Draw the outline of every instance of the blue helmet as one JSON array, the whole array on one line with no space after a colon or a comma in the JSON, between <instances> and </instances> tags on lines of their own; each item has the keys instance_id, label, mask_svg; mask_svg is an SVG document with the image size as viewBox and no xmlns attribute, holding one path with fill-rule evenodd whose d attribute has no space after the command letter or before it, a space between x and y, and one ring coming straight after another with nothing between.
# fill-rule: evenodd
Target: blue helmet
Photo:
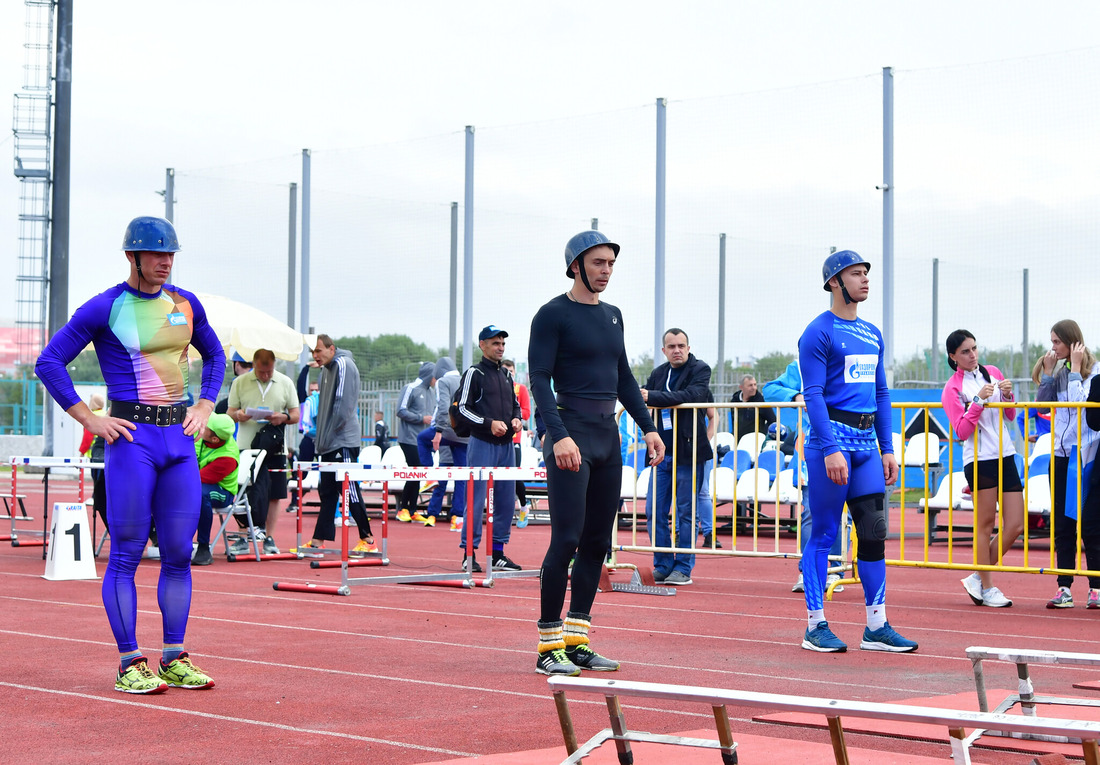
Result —
<instances>
[{"instance_id":1,"label":"blue helmet","mask_svg":"<svg viewBox=\"0 0 1100 765\"><path fill-rule=\"evenodd\" d=\"M789 433L787 426L776 422L774 422L768 425L767 436L772 439L779 441L786 439Z\"/></svg>"},{"instance_id":2,"label":"blue helmet","mask_svg":"<svg viewBox=\"0 0 1100 765\"><path fill-rule=\"evenodd\" d=\"M154 252L176 252L181 249L176 232L171 222L163 218L151 216L142 216L134 219L127 225L121 250L129 252L149 251Z\"/></svg>"},{"instance_id":3,"label":"blue helmet","mask_svg":"<svg viewBox=\"0 0 1100 765\"><path fill-rule=\"evenodd\" d=\"M856 252L849 250L843 250L829 255L826 259L822 269L824 288L826 292L831 291L828 282L847 268L859 264L863 264L870 270L871 264Z\"/></svg>"},{"instance_id":4,"label":"blue helmet","mask_svg":"<svg viewBox=\"0 0 1100 765\"><path fill-rule=\"evenodd\" d=\"M566 273L567 277L573 278L574 276L571 270L571 264L589 250L597 246L603 245L610 246L617 257L621 246L610 241L602 232L593 229L584 231L573 236L568 242L565 249Z\"/></svg>"}]
</instances>

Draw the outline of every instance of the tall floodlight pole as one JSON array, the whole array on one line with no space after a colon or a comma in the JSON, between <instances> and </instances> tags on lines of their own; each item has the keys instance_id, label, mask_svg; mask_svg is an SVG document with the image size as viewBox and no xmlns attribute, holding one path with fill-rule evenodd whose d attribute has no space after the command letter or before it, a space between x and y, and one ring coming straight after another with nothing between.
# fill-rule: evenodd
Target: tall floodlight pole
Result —
<instances>
[{"instance_id":1,"label":"tall floodlight pole","mask_svg":"<svg viewBox=\"0 0 1100 765\"><path fill-rule=\"evenodd\" d=\"M938 258L933 258L932 285L932 338L930 355L932 380L936 381L940 380L940 374L939 367L940 355L938 347L938 317L939 279L939 263Z\"/></svg>"},{"instance_id":2,"label":"tall floodlight pole","mask_svg":"<svg viewBox=\"0 0 1100 765\"><path fill-rule=\"evenodd\" d=\"M297 184L292 181L289 185L288 239L288 287L287 322L288 326L293 327L295 323L296 257L297 221Z\"/></svg>"},{"instance_id":3,"label":"tall floodlight pole","mask_svg":"<svg viewBox=\"0 0 1100 765\"><path fill-rule=\"evenodd\" d=\"M474 185L473 181L474 171L474 126L467 125L465 131L464 220L463 243L464 265L463 304L463 355L462 364L467 367L473 364L473 257L473 203Z\"/></svg>"},{"instance_id":4,"label":"tall floodlight pole","mask_svg":"<svg viewBox=\"0 0 1100 765\"><path fill-rule=\"evenodd\" d=\"M52 213L49 278L50 290L48 335L52 337L68 320L69 205L70 198L72 74L72 22L73 0L57 0L57 46L55 60L54 148L51 209Z\"/></svg>"},{"instance_id":5,"label":"tall floodlight pole","mask_svg":"<svg viewBox=\"0 0 1100 765\"><path fill-rule=\"evenodd\" d=\"M719 242L719 264L718 287L718 339L717 362L717 383L720 387L724 382L724 362L726 287L726 234L721 232Z\"/></svg>"},{"instance_id":6,"label":"tall floodlight pole","mask_svg":"<svg viewBox=\"0 0 1100 765\"><path fill-rule=\"evenodd\" d=\"M310 250L311 188L311 149L302 149L301 208L301 262L300 331L304 334L311 333L309 296L310 288ZM309 358L308 353L304 350L301 356L303 363Z\"/></svg>"},{"instance_id":7,"label":"tall floodlight pole","mask_svg":"<svg viewBox=\"0 0 1100 765\"><path fill-rule=\"evenodd\" d=\"M1022 319L1022 370L1021 377L1028 377L1029 349L1029 269L1024 267L1023 272Z\"/></svg>"},{"instance_id":8,"label":"tall floodlight pole","mask_svg":"<svg viewBox=\"0 0 1100 765\"><path fill-rule=\"evenodd\" d=\"M883 182L880 188L883 194L883 315L884 361L891 384L894 365L894 281L895 275L894 252L894 153L893 84L892 67L883 67Z\"/></svg>"},{"instance_id":9,"label":"tall floodlight pole","mask_svg":"<svg viewBox=\"0 0 1100 765\"><path fill-rule=\"evenodd\" d=\"M653 367L657 367L663 341L665 302L665 223L666 209L665 202L666 178L667 98L658 98L656 102L656 198L655 221L655 274Z\"/></svg>"},{"instance_id":10,"label":"tall floodlight pole","mask_svg":"<svg viewBox=\"0 0 1100 765\"><path fill-rule=\"evenodd\" d=\"M449 336L449 350L451 359L457 361L456 353L457 315L457 284L458 262L458 203L452 201L450 211L450 313Z\"/></svg>"},{"instance_id":11,"label":"tall floodlight pole","mask_svg":"<svg viewBox=\"0 0 1100 765\"><path fill-rule=\"evenodd\" d=\"M163 193L165 204L165 219L174 224L174 168L166 168L166 172L165 189ZM170 276L172 283L177 284L180 282L178 267L174 261Z\"/></svg>"}]
</instances>

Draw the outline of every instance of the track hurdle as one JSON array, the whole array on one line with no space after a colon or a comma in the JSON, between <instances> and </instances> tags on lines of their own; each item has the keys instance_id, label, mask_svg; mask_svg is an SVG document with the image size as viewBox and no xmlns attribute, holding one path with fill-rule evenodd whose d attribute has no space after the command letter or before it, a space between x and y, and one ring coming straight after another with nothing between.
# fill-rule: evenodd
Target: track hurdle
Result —
<instances>
[{"instance_id":1,"label":"track hurdle","mask_svg":"<svg viewBox=\"0 0 1100 765\"><path fill-rule=\"evenodd\" d=\"M348 574L348 569L355 566L355 562L346 560L347 540L347 525L344 526L344 553L340 561L311 562L311 568L336 567L341 568L341 584L335 586L309 585L281 582L273 582L273 589L280 591L317 592L328 594L349 595L351 586L369 584L418 584L467 588L492 587L496 579L515 578L534 578L539 576L539 570L515 571L493 571L491 562L492 550L493 486L498 477L512 479L545 480L545 469L532 468L448 467L424 467L406 468L362 466L349 467L348 463L310 463L307 467L325 472L335 472L344 483L345 490L344 517L347 518L347 488L351 480L378 482L382 483L384 500L383 515L382 557L388 564L388 485L390 480L407 480L466 481L468 519L473 502L473 481L486 480L488 484L486 513L484 519L490 531L485 536L486 561L487 565L485 578L478 580L474 579L472 568L473 555L468 558L466 570L456 573L413 574L352 578ZM466 549L473 550L473 523L465 523ZM378 565L366 561L358 565Z\"/></svg>"},{"instance_id":2,"label":"track hurdle","mask_svg":"<svg viewBox=\"0 0 1100 765\"><path fill-rule=\"evenodd\" d=\"M1008 695L992 712L1005 713L1018 704L1024 717L1037 717L1037 704L1063 705L1087 707L1100 707L1100 701L1082 698L1055 697L1035 694L1028 664L1100 667L1100 655L1096 654L971 646L966 649L967 657L971 659L980 711L989 711L984 678L983 661L998 661L1014 663L1017 671L1018 693ZM1080 743L1081 739L1021 732L990 731L988 735L1000 735L1015 738L1067 743ZM985 732L977 730L967 740L974 740Z\"/></svg>"},{"instance_id":3,"label":"track hurdle","mask_svg":"<svg viewBox=\"0 0 1100 765\"><path fill-rule=\"evenodd\" d=\"M850 763L841 716L947 726L953 762L957 765L970 765L970 742L978 736L966 737L965 728L1037 735L1074 737L1081 742L1085 765L1100 765L1100 722L1024 716L889 703L869 702L653 683L555 676L547 679L553 695L568 756L561 765L575 765L606 741L615 741L619 763L627 765L633 761L631 741L719 749L723 763L730 765L737 763L737 755L726 707L733 706L822 715L826 717L835 761L838 765ZM712 707L719 736L718 741L652 733L628 729L620 700L624 697L703 703ZM597 694L605 697L611 727L601 731L582 745L578 741L565 692Z\"/></svg>"},{"instance_id":4,"label":"track hurdle","mask_svg":"<svg viewBox=\"0 0 1100 765\"><path fill-rule=\"evenodd\" d=\"M85 499L84 471L93 468L101 468L102 464L92 462L85 458L11 456L10 461L11 473L10 494L3 499L6 512L4 518L10 521L10 534L0 537L0 541L10 541L13 547L43 547L42 558L46 560L48 540L49 491L49 480L51 469L62 467L73 468L78 471L78 501L83 503ZM33 539L21 539L16 525L16 521L34 521L34 518L28 515L24 504L25 495L18 494L18 466L43 468L43 477L44 491L42 521L42 530L24 530ZM14 511L19 508L19 515Z\"/></svg>"}]
</instances>

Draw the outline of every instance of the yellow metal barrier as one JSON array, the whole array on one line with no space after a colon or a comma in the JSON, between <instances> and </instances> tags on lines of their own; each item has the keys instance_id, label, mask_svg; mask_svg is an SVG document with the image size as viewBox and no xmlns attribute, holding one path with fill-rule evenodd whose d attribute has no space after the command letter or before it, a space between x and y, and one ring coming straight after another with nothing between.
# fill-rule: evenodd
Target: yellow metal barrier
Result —
<instances>
[{"instance_id":1,"label":"yellow metal barrier","mask_svg":"<svg viewBox=\"0 0 1100 765\"><path fill-rule=\"evenodd\" d=\"M999 544L996 565L977 565L973 543L966 559L959 559L956 538L957 533L971 531L972 527L959 522L959 515L966 511L953 500L946 507L947 525L939 528L932 525L933 514L928 507L933 495L933 481L945 467L925 449L923 465L907 466L902 463L906 444L903 437L899 455L899 481L894 490L900 494L894 502L888 497L888 508L897 508L898 554L897 558L887 560L887 565L953 570L1083 576L1100 576L1100 571L1082 569L1081 545L1082 501L1080 435L1084 409L1100 407L1096 404L1071 402L1009 402L987 404L987 408L998 409L1003 423L1004 409L1076 409L1077 422L1077 502L1075 566L1072 570L1056 568L1054 541L1054 516L1055 478L1052 453L1049 471L1051 506L1047 534L1033 538L1028 520L1031 514L1030 462L1024 454L1023 494L1024 498L1023 565L1005 565L1004 551ZM800 558L802 493L805 488L801 475L803 431L801 411L797 421L797 448L794 460L794 487L798 492L784 499L770 489L767 495L761 491L759 473L753 473L753 485L748 497L738 481L734 481L729 495L710 496L710 509L714 543L718 542L719 519L727 516L718 512L719 506L728 504L731 525L731 547L697 546L698 533L693 533L691 543L682 547L677 546L677 493L686 490L691 492L692 531L697 530L700 511L701 487L696 484L695 455L692 455L692 486L680 487L672 470L671 547L657 547L648 543L648 534L638 526L644 522L645 494L639 494L636 481L633 492L622 492L623 500L633 502L626 516L630 519L627 542L620 539L621 530L616 523L613 551L683 553L729 557L767 557ZM729 422L728 412L739 409L755 409L755 425L760 426L760 409L774 410L778 422L781 409L804 409L804 403L723 403L687 404L671 408L674 433L678 426L680 416L692 416L694 439L708 435L700 432L694 413L697 409L714 409L719 423ZM911 559L908 555L912 534L907 522L912 506L906 484L906 467L920 467L924 473L923 516L919 532L914 535L921 541L919 554ZM948 497L956 497L955 445L959 443L950 425L944 428L948 432L944 481L948 482ZM931 410L943 408L938 402L892 403L893 408L900 411L902 424L906 422L908 411L922 410L924 419L924 434L930 433ZM729 484L728 476L722 478L716 450L715 458L707 479L708 489L723 489ZM946 560L932 553L938 530L946 533ZM1045 540L1049 547L1044 561L1033 562L1033 543ZM998 487L998 534L1003 526L1003 491ZM665 460L679 461L678 447L675 440ZM647 494L655 489L655 474L651 469L648 474ZM709 439L713 448L722 434L731 431L719 427L715 436ZM743 435L734 432L730 449L735 451ZM794 531L793 540L781 538L782 526ZM979 432L974 431L975 454L979 453ZM853 536L848 545L855 559L856 542ZM853 579L841 581L858 581L858 571L853 570ZM1004 453L1004 443L998 443L998 453ZM767 440L765 434L758 434L759 443ZM732 439L728 436L721 441L730 444ZM781 519L784 507L788 515Z\"/></svg>"}]
</instances>

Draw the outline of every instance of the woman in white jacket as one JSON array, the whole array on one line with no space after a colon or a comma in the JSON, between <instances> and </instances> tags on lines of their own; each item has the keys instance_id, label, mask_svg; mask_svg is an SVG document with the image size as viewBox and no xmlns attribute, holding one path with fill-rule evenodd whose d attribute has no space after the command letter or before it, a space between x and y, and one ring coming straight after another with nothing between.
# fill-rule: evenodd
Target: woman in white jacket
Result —
<instances>
[{"instance_id":1,"label":"woman in white jacket","mask_svg":"<svg viewBox=\"0 0 1100 765\"><path fill-rule=\"evenodd\" d=\"M1092 382L1100 372L1100 366L1084 343L1081 329L1074 320L1058 321L1051 329L1051 349L1039 359L1031 375L1039 386L1035 401L1083 402L1087 399ZM1078 444L1078 411L1073 408L1054 408L1052 419L1054 485L1053 501L1056 563L1058 569L1075 569L1077 538L1076 520L1066 516L1066 494L1068 470L1074 447ZM1100 433L1089 428L1082 412L1080 441L1081 451L1080 464L1084 466L1095 459L1100 438ZM1072 608L1074 604L1070 589L1074 577L1060 574L1057 578L1058 589L1055 595L1047 604L1047 608Z\"/></svg>"}]
</instances>

